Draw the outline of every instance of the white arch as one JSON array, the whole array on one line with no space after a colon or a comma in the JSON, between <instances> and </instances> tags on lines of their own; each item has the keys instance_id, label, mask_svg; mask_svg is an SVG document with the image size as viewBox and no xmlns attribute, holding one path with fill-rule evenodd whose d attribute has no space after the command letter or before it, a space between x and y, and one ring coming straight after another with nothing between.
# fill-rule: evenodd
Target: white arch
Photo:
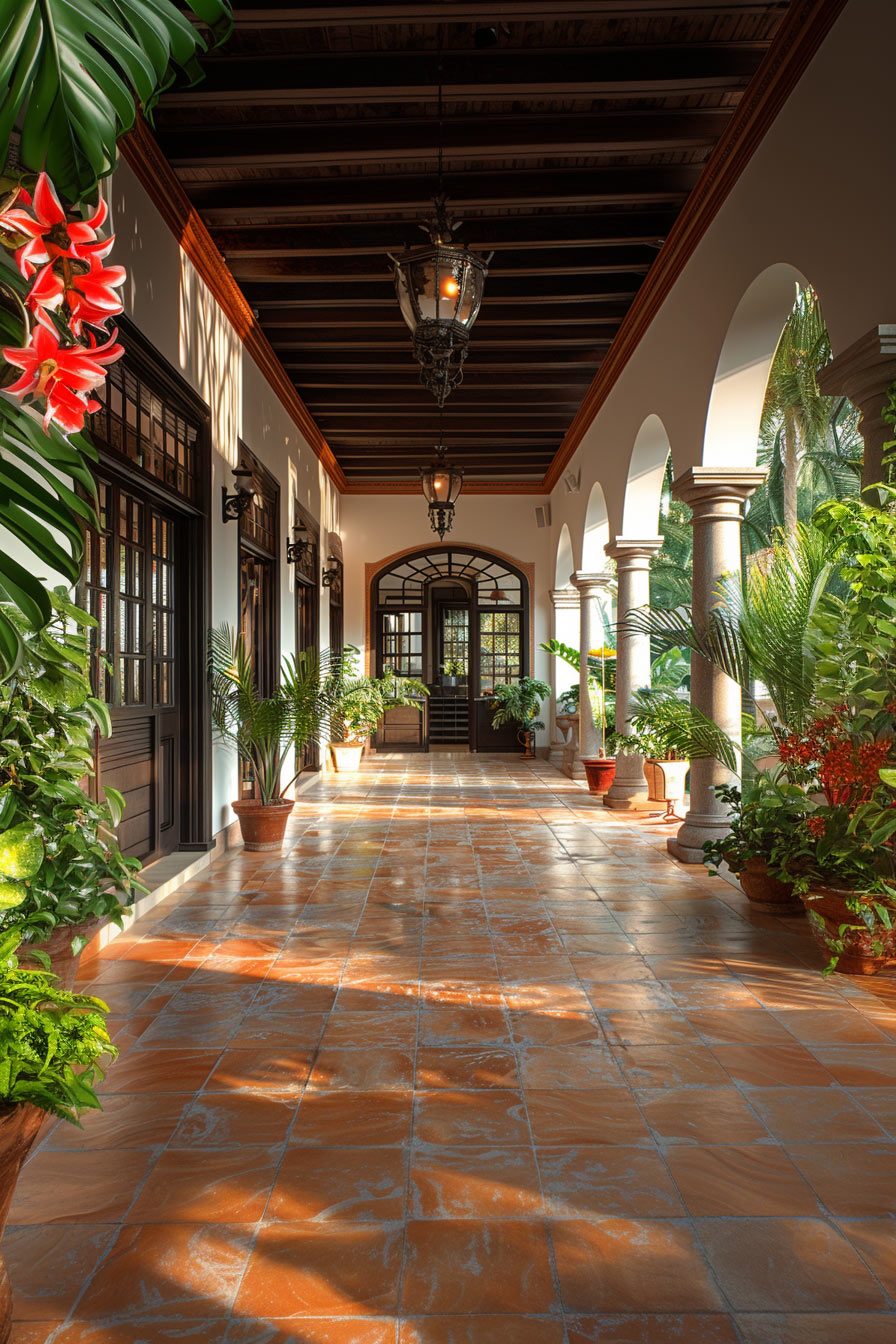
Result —
<instances>
[{"instance_id":1,"label":"white arch","mask_svg":"<svg viewBox=\"0 0 896 1344\"><path fill-rule=\"evenodd\" d=\"M652 414L645 418L636 436L631 455L623 507L622 536L634 538L645 538L655 536L657 532L662 490L667 462L671 453L671 447L665 426L659 416Z\"/></svg>"},{"instance_id":2,"label":"white arch","mask_svg":"<svg viewBox=\"0 0 896 1344\"><path fill-rule=\"evenodd\" d=\"M555 566L554 585L557 589L570 586L570 577L575 570L575 566L571 536L568 525L564 522L558 541Z\"/></svg>"},{"instance_id":3,"label":"white arch","mask_svg":"<svg viewBox=\"0 0 896 1344\"><path fill-rule=\"evenodd\" d=\"M768 268L755 278L740 300L729 324L718 360L707 413L704 439L703 464L711 466L755 466L760 422L771 365L785 325L794 303L797 286L805 286L807 281L799 271L787 263L778 263Z\"/></svg>"},{"instance_id":4,"label":"white arch","mask_svg":"<svg viewBox=\"0 0 896 1344\"><path fill-rule=\"evenodd\" d=\"M582 550L582 569L586 572L600 572L606 569L608 563L604 548L609 542L609 526L606 502L602 487L599 482L594 482L590 492L585 519Z\"/></svg>"}]
</instances>

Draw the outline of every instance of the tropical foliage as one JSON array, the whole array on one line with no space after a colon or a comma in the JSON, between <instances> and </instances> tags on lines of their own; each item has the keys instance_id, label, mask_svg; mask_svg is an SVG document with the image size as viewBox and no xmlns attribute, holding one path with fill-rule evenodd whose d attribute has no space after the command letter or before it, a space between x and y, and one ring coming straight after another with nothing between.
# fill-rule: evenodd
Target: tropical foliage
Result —
<instances>
[{"instance_id":1,"label":"tropical foliage","mask_svg":"<svg viewBox=\"0 0 896 1344\"><path fill-rule=\"evenodd\" d=\"M208 640L208 671L213 725L221 740L234 746L257 784L262 803L278 802L300 773L302 752L307 745L318 738L326 710L321 666L316 654L309 650L283 660L279 684L270 696L260 694L251 655L244 638L225 623L210 632ZM293 753L294 774L283 784L281 777L288 753Z\"/></svg>"},{"instance_id":2,"label":"tropical foliage","mask_svg":"<svg viewBox=\"0 0 896 1344\"><path fill-rule=\"evenodd\" d=\"M83 1110L100 1108L94 1085L104 1077L103 1065L118 1055L106 1031L105 1018L107 1007L101 1000L59 989L54 975L48 973L49 959L36 951L28 954L40 962L36 967L22 967L16 954L22 937L17 930L0 935L0 1103L7 1105L29 1104L76 1125Z\"/></svg>"},{"instance_id":3,"label":"tropical foliage","mask_svg":"<svg viewBox=\"0 0 896 1344\"><path fill-rule=\"evenodd\" d=\"M66 199L75 203L94 190L98 181L113 171L117 160L116 139L133 125L138 102L149 115L160 95L179 75L194 84L202 75L196 54L208 49L205 38L171 0L0 0L0 138L0 158L8 164L11 138L22 119L18 158L26 174L47 170ZM190 0L189 8L206 27L215 43L228 36L232 24L229 0Z\"/></svg>"},{"instance_id":4,"label":"tropical foliage","mask_svg":"<svg viewBox=\"0 0 896 1344\"><path fill-rule=\"evenodd\" d=\"M492 712L492 726L497 728L509 723L516 723L527 740L537 730L543 730L545 725L538 717L543 700L550 696L551 688L546 682L527 676L512 684L497 684L494 689L495 702Z\"/></svg>"},{"instance_id":5,"label":"tropical foliage","mask_svg":"<svg viewBox=\"0 0 896 1344\"><path fill-rule=\"evenodd\" d=\"M324 683L323 691L326 710L330 723L332 741L362 744L368 739L389 709L400 707L413 707L422 713L422 700L429 695L428 688L418 679L397 677L389 667L381 677L369 677L360 672L360 652L356 646L348 645Z\"/></svg>"},{"instance_id":6,"label":"tropical foliage","mask_svg":"<svg viewBox=\"0 0 896 1344\"><path fill-rule=\"evenodd\" d=\"M107 917L120 924L124 910L143 888L137 879L138 860L122 856L114 833L125 803L117 790L106 788L104 802L93 799L82 789L82 781L94 774L94 738L97 731L108 736L111 726L107 707L91 694L89 631L96 625L92 617L78 609L61 589L50 595L53 613L49 626L29 631L15 612L8 611L8 618L17 625L24 653L16 671L0 688L0 929L15 922L29 939L41 941L58 927Z\"/></svg>"}]
</instances>

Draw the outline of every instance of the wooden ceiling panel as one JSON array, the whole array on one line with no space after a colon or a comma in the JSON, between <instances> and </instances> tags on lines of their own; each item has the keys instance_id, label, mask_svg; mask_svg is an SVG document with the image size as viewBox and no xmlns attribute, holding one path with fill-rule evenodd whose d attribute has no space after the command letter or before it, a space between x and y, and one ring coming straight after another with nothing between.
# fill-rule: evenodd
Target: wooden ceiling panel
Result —
<instances>
[{"instance_id":1,"label":"wooden ceiling panel","mask_svg":"<svg viewBox=\"0 0 896 1344\"><path fill-rule=\"evenodd\" d=\"M437 85L443 78L445 190L464 245L493 256L461 383L445 405L444 430L450 453L472 481L515 483L529 491L549 473L594 381L713 149L724 136L789 7L785 0L503 0L489 8L463 0L334 0L329 4L237 0L234 38L205 61L205 81L164 95L155 120L160 147L228 267L268 354L294 388L351 489L407 484L430 457L439 429L438 407L420 382L408 332L398 311L387 253L417 244L436 189Z\"/></svg>"}]
</instances>

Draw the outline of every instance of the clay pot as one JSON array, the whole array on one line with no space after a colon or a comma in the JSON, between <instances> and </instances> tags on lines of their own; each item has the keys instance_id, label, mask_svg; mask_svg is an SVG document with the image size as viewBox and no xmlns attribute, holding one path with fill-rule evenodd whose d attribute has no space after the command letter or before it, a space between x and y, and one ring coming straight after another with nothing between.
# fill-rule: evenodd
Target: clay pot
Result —
<instances>
[{"instance_id":1,"label":"clay pot","mask_svg":"<svg viewBox=\"0 0 896 1344\"><path fill-rule=\"evenodd\" d=\"M266 804L257 800L240 800L230 804L239 820L245 850L251 852L279 850L282 844L288 820L294 808L293 800L283 800Z\"/></svg>"},{"instance_id":2,"label":"clay pot","mask_svg":"<svg viewBox=\"0 0 896 1344\"><path fill-rule=\"evenodd\" d=\"M20 957L27 960L29 951L33 947L46 954L50 959L52 973L58 977L60 987L70 991L74 985L82 952L72 954L72 940L79 936L90 942L109 921L105 918L93 918L74 925L57 925L48 939L43 942L27 943L22 944L19 950Z\"/></svg>"},{"instance_id":3,"label":"clay pot","mask_svg":"<svg viewBox=\"0 0 896 1344\"><path fill-rule=\"evenodd\" d=\"M589 791L593 794L602 794L607 792L613 782L616 771L616 757L608 758L582 758L582 763L585 770Z\"/></svg>"},{"instance_id":4,"label":"clay pot","mask_svg":"<svg viewBox=\"0 0 896 1344\"><path fill-rule=\"evenodd\" d=\"M845 974L872 975L892 964L896 964L896 929L878 928L874 934L863 927L848 930L843 934L844 950L838 960L836 969ZM831 952L824 935L839 940L841 924L856 925L860 923L859 916L847 908L846 898L853 893L827 888L817 888L801 896L801 901L810 917L810 927L816 941L827 954ZM824 928L819 928L812 914L820 917ZM881 946L881 952L874 951L874 942Z\"/></svg>"},{"instance_id":5,"label":"clay pot","mask_svg":"<svg viewBox=\"0 0 896 1344\"><path fill-rule=\"evenodd\" d=\"M795 914L802 913L802 904L798 896L794 893L793 884L771 877L768 872L766 860L760 857L753 857L748 860L738 876L742 888L749 901L764 912L771 914Z\"/></svg>"},{"instance_id":6,"label":"clay pot","mask_svg":"<svg viewBox=\"0 0 896 1344\"><path fill-rule=\"evenodd\" d=\"M359 770L363 751L363 745L344 742L340 743L330 742L330 749L334 766L337 772L354 772Z\"/></svg>"},{"instance_id":7,"label":"clay pot","mask_svg":"<svg viewBox=\"0 0 896 1344\"><path fill-rule=\"evenodd\" d=\"M0 1107L0 1237L4 1232L9 1211L21 1167L36 1139L44 1118L44 1112L31 1105L19 1104ZM12 1320L12 1291L5 1264L0 1255L0 1344L6 1344L10 1337Z\"/></svg>"}]
</instances>

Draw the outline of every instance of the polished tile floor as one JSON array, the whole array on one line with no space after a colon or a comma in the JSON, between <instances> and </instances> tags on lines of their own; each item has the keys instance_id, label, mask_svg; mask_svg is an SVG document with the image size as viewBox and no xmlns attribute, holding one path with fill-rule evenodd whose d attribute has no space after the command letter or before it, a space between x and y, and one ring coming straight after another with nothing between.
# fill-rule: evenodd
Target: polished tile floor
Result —
<instances>
[{"instance_id":1,"label":"polished tile floor","mask_svg":"<svg viewBox=\"0 0 896 1344\"><path fill-rule=\"evenodd\" d=\"M731 886L665 856L663 827L608 813L551 768L504 757L393 757L302 794L282 856L228 855L85 965L84 984L109 1002L121 1057L106 1079L104 1112L51 1130L23 1172L3 1248L16 1291L14 1344L150 1344L165 1340L251 1344L893 1344L896 1333L896 981L824 980L803 920L755 917Z\"/></svg>"}]
</instances>

